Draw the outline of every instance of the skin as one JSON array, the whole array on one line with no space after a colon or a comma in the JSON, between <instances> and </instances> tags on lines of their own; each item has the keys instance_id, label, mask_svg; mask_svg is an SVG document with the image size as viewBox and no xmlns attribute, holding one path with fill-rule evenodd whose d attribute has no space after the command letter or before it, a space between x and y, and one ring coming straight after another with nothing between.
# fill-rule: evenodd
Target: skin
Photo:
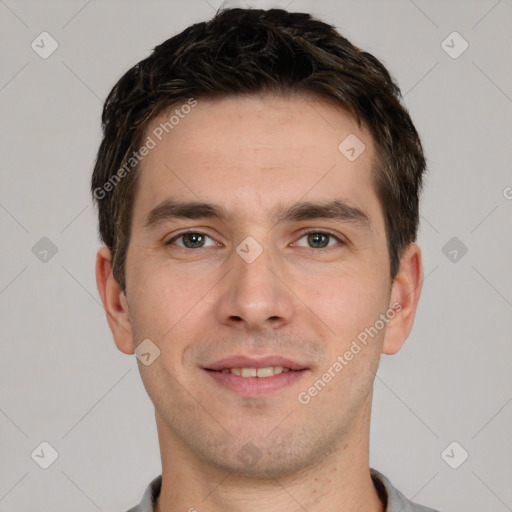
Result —
<instances>
[{"instance_id":1,"label":"skin","mask_svg":"<svg viewBox=\"0 0 512 512\"><path fill-rule=\"evenodd\" d=\"M138 363L144 385L154 404L161 452L163 485L157 508L160 512L185 511L193 507L200 511L384 511L369 474L369 430L373 383L381 355L398 353L411 329L421 289L422 276L421 251L415 243L406 247L396 279L391 283L383 213L373 185L371 170L375 152L370 134L341 109L316 97L264 95L203 100L144 158L134 204L131 235L126 264L126 296L112 275L110 250L100 247L96 266L97 284L117 348L130 355L141 341L149 338L162 352L149 367ZM279 354L299 362L308 368L294 384L264 396L242 396L217 384L203 367L232 354L249 356ZM331 218L275 223L276 207L299 201L321 202L340 199L366 213L368 225ZM225 219L170 219L146 230L143 224L150 210L166 198L221 203L231 215ZM298 393L308 390L349 347L358 334L373 324L396 302L402 309L306 406L298 401ZM352 163L338 149L339 143L352 133L365 143L366 150ZM249 264L235 250L248 235L254 238L264 251ZM197 239L178 238L171 246L164 243L188 229L208 236ZM240 456L248 443L257 462L249 464ZM305 229L337 236L310 241ZM148 125L147 134L168 118L163 112Z\"/></svg>"}]
</instances>

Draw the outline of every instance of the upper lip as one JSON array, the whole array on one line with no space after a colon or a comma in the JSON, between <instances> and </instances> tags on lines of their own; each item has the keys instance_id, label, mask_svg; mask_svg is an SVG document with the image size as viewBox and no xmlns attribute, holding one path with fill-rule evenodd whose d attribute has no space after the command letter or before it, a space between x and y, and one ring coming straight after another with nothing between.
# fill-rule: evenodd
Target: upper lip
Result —
<instances>
[{"instance_id":1,"label":"upper lip","mask_svg":"<svg viewBox=\"0 0 512 512\"><path fill-rule=\"evenodd\" d=\"M235 356L226 357L206 366L205 369L214 370L221 370L233 368L262 368L279 366L293 370L302 370L307 369L307 367L293 360L277 355L270 355L259 357L250 357L239 355L233 355Z\"/></svg>"}]
</instances>

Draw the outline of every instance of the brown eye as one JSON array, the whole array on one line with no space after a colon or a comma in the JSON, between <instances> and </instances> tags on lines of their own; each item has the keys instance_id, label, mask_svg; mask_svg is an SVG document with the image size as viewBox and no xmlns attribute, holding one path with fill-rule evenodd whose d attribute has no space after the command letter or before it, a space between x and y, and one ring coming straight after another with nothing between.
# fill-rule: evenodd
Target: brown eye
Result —
<instances>
[{"instance_id":1,"label":"brown eye","mask_svg":"<svg viewBox=\"0 0 512 512\"><path fill-rule=\"evenodd\" d=\"M308 243L313 247L318 248L324 248L328 245L329 239L329 235L322 233L312 233L307 235L308 239Z\"/></svg>"},{"instance_id":2,"label":"brown eye","mask_svg":"<svg viewBox=\"0 0 512 512\"><path fill-rule=\"evenodd\" d=\"M204 241L204 236L198 233L187 233L183 235L182 236L184 245L188 248L195 248L200 247L203 245Z\"/></svg>"}]
</instances>

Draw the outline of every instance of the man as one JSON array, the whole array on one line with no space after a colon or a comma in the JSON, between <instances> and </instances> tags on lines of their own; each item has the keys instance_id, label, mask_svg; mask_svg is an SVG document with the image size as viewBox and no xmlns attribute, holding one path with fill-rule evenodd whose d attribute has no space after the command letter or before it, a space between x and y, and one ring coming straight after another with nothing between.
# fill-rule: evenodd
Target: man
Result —
<instances>
[{"instance_id":1,"label":"man","mask_svg":"<svg viewBox=\"0 0 512 512\"><path fill-rule=\"evenodd\" d=\"M305 14L274 10L228 9L166 41L122 77L107 98L102 118L104 133L92 179L92 191L98 207L101 238L105 245L98 250L96 267L97 285L116 344L122 353L137 355L142 381L154 405L162 459L162 475L152 481L134 512L215 511L431 511L408 501L383 474L369 467L369 429L373 383L381 355L399 351L412 327L422 283L421 253L415 242L418 220L418 199L425 163L420 139L400 99L400 91L382 64L373 56L358 49L328 25Z\"/></svg>"}]
</instances>

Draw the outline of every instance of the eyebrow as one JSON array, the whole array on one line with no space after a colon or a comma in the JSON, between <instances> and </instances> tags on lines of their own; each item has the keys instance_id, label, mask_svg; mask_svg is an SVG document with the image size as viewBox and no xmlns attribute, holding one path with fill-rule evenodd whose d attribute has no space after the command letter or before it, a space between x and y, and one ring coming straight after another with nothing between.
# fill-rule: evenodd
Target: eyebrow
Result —
<instances>
[{"instance_id":1,"label":"eyebrow","mask_svg":"<svg viewBox=\"0 0 512 512\"><path fill-rule=\"evenodd\" d=\"M275 208L274 223L279 223L287 221L296 221L320 219L332 219L357 225L366 228L370 227L370 219L365 212L341 199L336 199L332 201L316 203L310 202L298 202L289 206L281 205ZM148 214L144 223L144 229L151 229L167 221L178 219L192 219L215 218L225 221L233 216L224 206L219 204L195 201L185 202L172 199L166 199L151 210Z\"/></svg>"}]
</instances>

